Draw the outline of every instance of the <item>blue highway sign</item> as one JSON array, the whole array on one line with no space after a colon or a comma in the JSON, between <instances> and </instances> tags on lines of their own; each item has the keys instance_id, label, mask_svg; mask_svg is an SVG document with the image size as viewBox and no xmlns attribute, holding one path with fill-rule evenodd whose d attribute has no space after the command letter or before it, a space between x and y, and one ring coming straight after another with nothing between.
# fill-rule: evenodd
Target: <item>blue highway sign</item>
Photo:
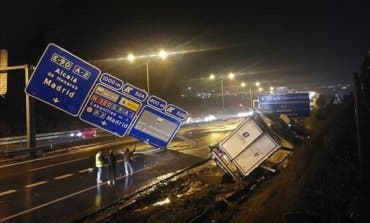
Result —
<instances>
[{"instance_id":1,"label":"blue highway sign","mask_svg":"<svg viewBox=\"0 0 370 223\"><path fill-rule=\"evenodd\" d=\"M103 73L100 78L99 82L115 90L120 91L123 86L124 82L121 80L107 73Z\"/></svg>"},{"instance_id":2,"label":"blue highway sign","mask_svg":"<svg viewBox=\"0 0 370 223\"><path fill-rule=\"evenodd\" d=\"M164 110L167 105L167 102L164 100L160 98L153 95L149 97L147 101L147 104L152 107L160 110Z\"/></svg>"},{"instance_id":3,"label":"blue highway sign","mask_svg":"<svg viewBox=\"0 0 370 223\"><path fill-rule=\"evenodd\" d=\"M188 113L184 110L174 105L170 104L169 104L166 109L166 113L173 115L174 117L182 121L187 117Z\"/></svg>"},{"instance_id":4,"label":"blue highway sign","mask_svg":"<svg viewBox=\"0 0 370 223\"><path fill-rule=\"evenodd\" d=\"M116 135L121 137L125 136L128 129L131 125L135 117L140 110L141 106L141 102L133 100L122 93L106 87L99 83L97 84L84 107L80 115L80 119L88 123L112 133Z\"/></svg>"},{"instance_id":5,"label":"blue highway sign","mask_svg":"<svg viewBox=\"0 0 370 223\"><path fill-rule=\"evenodd\" d=\"M169 115L162 111L157 110L149 106L144 106L139 116L136 120L128 135L138 139L154 146L162 148L166 148L172 140L182 123L181 121Z\"/></svg>"},{"instance_id":6,"label":"blue highway sign","mask_svg":"<svg viewBox=\"0 0 370 223\"><path fill-rule=\"evenodd\" d=\"M260 95L258 99L258 108L262 111L260 112L279 114L286 114L290 116L297 117L308 117L310 113L310 102L308 93L290 93L286 94L278 94L264 95Z\"/></svg>"},{"instance_id":7,"label":"blue highway sign","mask_svg":"<svg viewBox=\"0 0 370 223\"><path fill-rule=\"evenodd\" d=\"M139 88L131 84L125 84L122 90L122 92L132 97L137 100L141 101L145 101L148 95L146 91Z\"/></svg>"},{"instance_id":8,"label":"blue highway sign","mask_svg":"<svg viewBox=\"0 0 370 223\"><path fill-rule=\"evenodd\" d=\"M25 90L26 94L55 107L73 116L77 116L79 113L88 94L97 80L100 74L100 70L92 65L56 45L51 43L47 47L38 63L32 76Z\"/></svg>"}]
</instances>

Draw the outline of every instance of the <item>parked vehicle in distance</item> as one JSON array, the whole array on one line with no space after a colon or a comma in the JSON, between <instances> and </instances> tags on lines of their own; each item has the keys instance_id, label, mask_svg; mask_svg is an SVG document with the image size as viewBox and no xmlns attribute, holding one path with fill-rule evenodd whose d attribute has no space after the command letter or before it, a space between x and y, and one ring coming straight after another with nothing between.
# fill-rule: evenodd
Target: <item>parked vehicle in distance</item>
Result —
<instances>
[{"instance_id":1,"label":"parked vehicle in distance","mask_svg":"<svg viewBox=\"0 0 370 223\"><path fill-rule=\"evenodd\" d=\"M84 138L96 137L96 129L92 128L87 128L89 129L83 129L81 132L81 138L85 139Z\"/></svg>"},{"instance_id":2,"label":"parked vehicle in distance","mask_svg":"<svg viewBox=\"0 0 370 223\"><path fill-rule=\"evenodd\" d=\"M96 129L92 128L88 128L84 129L80 131L76 132L72 132L70 135L71 137L76 138L80 138L84 139L85 138L96 137Z\"/></svg>"}]
</instances>

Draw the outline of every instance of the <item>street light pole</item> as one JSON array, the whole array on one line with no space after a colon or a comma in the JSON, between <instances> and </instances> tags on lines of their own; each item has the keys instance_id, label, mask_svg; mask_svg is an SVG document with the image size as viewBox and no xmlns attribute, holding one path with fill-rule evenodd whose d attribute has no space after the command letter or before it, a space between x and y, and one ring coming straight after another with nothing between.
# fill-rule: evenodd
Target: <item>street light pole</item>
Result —
<instances>
[{"instance_id":1,"label":"street light pole","mask_svg":"<svg viewBox=\"0 0 370 223\"><path fill-rule=\"evenodd\" d=\"M223 83L223 79L221 79L221 89L222 103L222 112L224 113L225 108L223 107L225 107L224 102L224 90Z\"/></svg>"},{"instance_id":2,"label":"street light pole","mask_svg":"<svg viewBox=\"0 0 370 223\"><path fill-rule=\"evenodd\" d=\"M146 71L147 85L147 92L149 96L150 93L150 86L149 71L149 61L147 61L146 64Z\"/></svg>"},{"instance_id":3,"label":"street light pole","mask_svg":"<svg viewBox=\"0 0 370 223\"><path fill-rule=\"evenodd\" d=\"M156 55L145 55L138 57L141 58L146 58L146 77L147 93L150 94L150 84L149 67L149 63L151 58L155 57L159 57L163 60L164 60L168 57L169 53L163 50L159 50L161 51ZM126 58L128 61L133 62L138 58L131 53L130 52Z\"/></svg>"},{"instance_id":4,"label":"street light pole","mask_svg":"<svg viewBox=\"0 0 370 223\"><path fill-rule=\"evenodd\" d=\"M250 107L253 108L253 99L252 90L251 86L249 86L250 96Z\"/></svg>"},{"instance_id":5,"label":"street light pole","mask_svg":"<svg viewBox=\"0 0 370 223\"><path fill-rule=\"evenodd\" d=\"M222 111L224 114L225 110L224 94L224 88L223 81L225 80L224 78L220 78L221 88L222 105ZM212 73L209 77L210 80L213 80L217 77L213 74ZM234 74L232 73L230 73L227 77L227 78L232 79L234 78Z\"/></svg>"}]
</instances>

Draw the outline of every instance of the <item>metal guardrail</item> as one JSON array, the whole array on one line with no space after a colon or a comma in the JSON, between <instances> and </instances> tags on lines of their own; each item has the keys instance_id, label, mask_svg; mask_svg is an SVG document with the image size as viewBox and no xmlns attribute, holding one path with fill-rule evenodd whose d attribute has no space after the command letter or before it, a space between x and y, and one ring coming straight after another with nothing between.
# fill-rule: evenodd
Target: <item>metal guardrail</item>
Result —
<instances>
[{"instance_id":1,"label":"metal guardrail","mask_svg":"<svg viewBox=\"0 0 370 223\"><path fill-rule=\"evenodd\" d=\"M65 131L52 133L48 133L36 134L36 140L41 140L57 138L61 136L68 136L72 133L76 133L80 131L81 130L73 130L69 131ZM18 143L22 143L27 142L27 137L25 136L15 136L13 137L8 137L0 138L0 146L5 145L9 145ZM189 127L204 124L209 122L195 122L193 123L185 123L181 126L184 127ZM96 131L97 133L104 132L103 130L96 128ZM220 120L214 120L216 122Z\"/></svg>"},{"instance_id":2,"label":"metal guardrail","mask_svg":"<svg viewBox=\"0 0 370 223\"><path fill-rule=\"evenodd\" d=\"M57 138L63 136L68 136L72 133L77 133L81 131L79 130L73 130L69 131L65 131L52 133L48 133L36 134L36 140L43 140ZM0 146L5 145L9 145L19 143L23 143L27 142L27 137L25 136L15 136L13 137L8 137L0 138ZM185 127L198 124L200 123L186 123L181 126ZM99 133L104 132L103 130L96 128L96 132Z\"/></svg>"},{"instance_id":3,"label":"metal guardrail","mask_svg":"<svg viewBox=\"0 0 370 223\"><path fill-rule=\"evenodd\" d=\"M4 157L13 158L20 155L27 155L31 158L35 158L41 154L48 151L52 151L54 147L50 146L40 146L42 147L30 148L23 148L7 149L3 151L3 153Z\"/></svg>"},{"instance_id":4,"label":"metal guardrail","mask_svg":"<svg viewBox=\"0 0 370 223\"><path fill-rule=\"evenodd\" d=\"M25 142L27 141L27 137L25 136L17 136L13 137L10 137L0 138L0 145L7 145L12 144ZM36 140L42 140L51 138L55 138L59 136L68 135L74 131L66 131L64 132L46 133L40 134L36 134Z\"/></svg>"},{"instance_id":5,"label":"metal guardrail","mask_svg":"<svg viewBox=\"0 0 370 223\"><path fill-rule=\"evenodd\" d=\"M60 142L56 141L51 144L47 143L45 143L34 148L19 147L15 148L3 148L0 152L0 157L3 156L3 157L12 158L23 155L29 158L35 158L48 152L57 151L63 149L65 149L72 146L80 145L80 140L74 140L70 141L62 141ZM90 137L83 140L89 140L90 142L98 140L98 137ZM107 137L107 135L102 135L99 137ZM62 135L66 135L64 134L59 134Z\"/></svg>"},{"instance_id":6,"label":"metal guardrail","mask_svg":"<svg viewBox=\"0 0 370 223\"><path fill-rule=\"evenodd\" d=\"M61 142L57 142L49 143L45 143L34 148L26 148L21 146L18 148L4 148L0 149L1 154L5 157L14 157L20 155L26 155L30 157L36 157L45 152L48 152L53 150L57 150L61 148L65 145L76 141ZM77 134L81 130L72 130L70 131L66 131L51 133L36 134L36 140L44 140L65 137L70 137L71 132ZM8 137L0 138L0 145L9 145L19 143L25 143L27 140L26 136L17 136L15 137ZM180 139L185 141L195 147L197 144L195 141L187 137L177 134L176 137ZM200 123L187 123L182 126L185 127L190 127L194 124L198 125ZM106 132L99 129L95 129L97 133L101 133Z\"/></svg>"},{"instance_id":7,"label":"metal guardrail","mask_svg":"<svg viewBox=\"0 0 370 223\"><path fill-rule=\"evenodd\" d=\"M52 139L57 138L63 136L67 137L68 136L72 133L76 133L80 131L81 130L72 130L70 131L65 131L52 133L48 133L36 134L36 139L37 141L41 140ZM27 142L27 137L25 136L16 136L14 137L8 137L0 138L0 146L3 145L9 145L18 143L22 143ZM97 133L102 131L98 129L96 129Z\"/></svg>"}]
</instances>

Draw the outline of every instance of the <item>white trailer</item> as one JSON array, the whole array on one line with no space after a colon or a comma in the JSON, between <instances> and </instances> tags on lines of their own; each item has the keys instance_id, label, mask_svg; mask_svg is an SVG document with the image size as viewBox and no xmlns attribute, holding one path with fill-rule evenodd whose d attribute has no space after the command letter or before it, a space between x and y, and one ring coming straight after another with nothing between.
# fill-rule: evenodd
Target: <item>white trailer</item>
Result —
<instances>
[{"instance_id":1,"label":"white trailer","mask_svg":"<svg viewBox=\"0 0 370 223\"><path fill-rule=\"evenodd\" d=\"M255 116L253 117L248 117L243 121L224 139L217 145L210 148L212 153L212 157L220 167L233 176L237 181L248 175L263 162L275 152L282 147L278 138L269 131L269 123L264 120L265 117Z\"/></svg>"}]
</instances>

